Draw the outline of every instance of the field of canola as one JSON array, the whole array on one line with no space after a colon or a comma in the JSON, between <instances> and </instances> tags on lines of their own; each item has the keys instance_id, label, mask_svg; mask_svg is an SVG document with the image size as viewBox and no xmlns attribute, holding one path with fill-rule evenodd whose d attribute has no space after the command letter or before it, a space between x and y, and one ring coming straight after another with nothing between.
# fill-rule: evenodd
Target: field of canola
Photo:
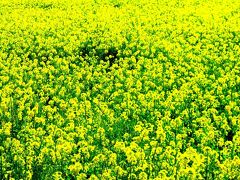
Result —
<instances>
[{"instance_id":1,"label":"field of canola","mask_svg":"<svg viewBox=\"0 0 240 180\"><path fill-rule=\"evenodd\" d=\"M175 0L62 0L0 0L0 179L43 179L89 179L93 180L102 179L182 179L190 180L199 179L217 179L221 180L240 179L240 4L240 0L187 0L183 1Z\"/></svg>"}]
</instances>

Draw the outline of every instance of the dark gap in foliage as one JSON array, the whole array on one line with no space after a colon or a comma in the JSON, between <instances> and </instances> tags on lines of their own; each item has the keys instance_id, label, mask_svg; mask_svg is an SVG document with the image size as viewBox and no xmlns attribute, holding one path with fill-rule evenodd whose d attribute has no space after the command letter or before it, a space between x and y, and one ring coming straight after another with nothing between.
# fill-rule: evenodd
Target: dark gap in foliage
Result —
<instances>
[{"instance_id":1,"label":"dark gap in foliage","mask_svg":"<svg viewBox=\"0 0 240 180\"><path fill-rule=\"evenodd\" d=\"M34 5L36 6L34 7L37 7L43 9L49 9L53 8L53 4L51 3L38 3Z\"/></svg>"},{"instance_id":2,"label":"dark gap in foliage","mask_svg":"<svg viewBox=\"0 0 240 180\"><path fill-rule=\"evenodd\" d=\"M3 176L4 178L2 167L2 163L1 161L0 170L0 179L4 179Z\"/></svg>"},{"instance_id":3,"label":"dark gap in foliage","mask_svg":"<svg viewBox=\"0 0 240 180\"><path fill-rule=\"evenodd\" d=\"M111 48L107 50L107 53L104 53L100 54L100 59L106 62L108 61L109 63L109 67L110 67L114 64L117 59L118 52L116 48L115 47L111 47Z\"/></svg>"},{"instance_id":4,"label":"dark gap in foliage","mask_svg":"<svg viewBox=\"0 0 240 180\"><path fill-rule=\"evenodd\" d=\"M219 114L222 114L220 113L225 112L225 106L221 104L220 106L219 104L219 106L215 108Z\"/></svg>"},{"instance_id":5,"label":"dark gap in foliage","mask_svg":"<svg viewBox=\"0 0 240 180\"><path fill-rule=\"evenodd\" d=\"M191 167L193 163L193 161L192 160L188 162L188 165Z\"/></svg>"},{"instance_id":6,"label":"dark gap in foliage","mask_svg":"<svg viewBox=\"0 0 240 180\"><path fill-rule=\"evenodd\" d=\"M86 177L88 180L90 178L90 174L87 174Z\"/></svg>"},{"instance_id":7,"label":"dark gap in foliage","mask_svg":"<svg viewBox=\"0 0 240 180\"><path fill-rule=\"evenodd\" d=\"M79 51L81 56L84 58L90 54L91 47L90 49L88 46L88 44L84 44L84 46L77 51Z\"/></svg>"},{"instance_id":8,"label":"dark gap in foliage","mask_svg":"<svg viewBox=\"0 0 240 180\"><path fill-rule=\"evenodd\" d=\"M223 147L219 146L217 146L217 147L219 151L223 150Z\"/></svg>"},{"instance_id":9,"label":"dark gap in foliage","mask_svg":"<svg viewBox=\"0 0 240 180\"><path fill-rule=\"evenodd\" d=\"M234 136L234 133L231 129L226 136L226 140L228 141L232 141Z\"/></svg>"},{"instance_id":10,"label":"dark gap in foliage","mask_svg":"<svg viewBox=\"0 0 240 180\"><path fill-rule=\"evenodd\" d=\"M121 6L121 4L117 3L119 4L115 4L114 7L116 8L120 8Z\"/></svg>"},{"instance_id":11,"label":"dark gap in foliage","mask_svg":"<svg viewBox=\"0 0 240 180\"><path fill-rule=\"evenodd\" d=\"M106 72L109 72L111 67L116 63L119 58L118 57L118 52L117 48L113 47L113 46L107 49L97 49L99 48L95 45L92 45L92 43L92 42L90 41L82 43L81 47L74 52L76 54L84 58L84 60L90 64L100 65L101 61L108 63L109 63L109 65L106 70Z\"/></svg>"},{"instance_id":12,"label":"dark gap in foliage","mask_svg":"<svg viewBox=\"0 0 240 180\"><path fill-rule=\"evenodd\" d=\"M53 98L50 96L48 96L46 101L46 105L50 105L50 102ZM56 106L55 102L54 101L54 106Z\"/></svg>"},{"instance_id":13,"label":"dark gap in foliage","mask_svg":"<svg viewBox=\"0 0 240 180\"><path fill-rule=\"evenodd\" d=\"M32 179L36 180L40 180L42 178L40 178L43 172L43 167L39 165L38 165L35 163L32 167Z\"/></svg>"},{"instance_id":14,"label":"dark gap in foliage","mask_svg":"<svg viewBox=\"0 0 240 180\"><path fill-rule=\"evenodd\" d=\"M86 87L86 91L90 90L91 91L93 87L93 83L89 82Z\"/></svg>"}]
</instances>

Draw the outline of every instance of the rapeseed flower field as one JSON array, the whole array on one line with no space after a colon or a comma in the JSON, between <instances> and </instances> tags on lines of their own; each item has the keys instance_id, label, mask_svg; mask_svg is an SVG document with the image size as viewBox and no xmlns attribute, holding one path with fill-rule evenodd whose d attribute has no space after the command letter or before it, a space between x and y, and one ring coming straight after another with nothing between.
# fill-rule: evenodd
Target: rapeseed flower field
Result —
<instances>
[{"instance_id":1,"label":"rapeseed flower field","mask_svg":"<svg viewBox=\"0 0 240 180\"><path fill-rule=\"evenodd\" d=\"M102 179L153 179L157 180L172 179L186 180L203 179L235 180L240 179L240 0L184 0L68 0L0 0L0 179L31 179L36 180L59 179L89 179L93 180Z\"/></svg>"}]
</instances>

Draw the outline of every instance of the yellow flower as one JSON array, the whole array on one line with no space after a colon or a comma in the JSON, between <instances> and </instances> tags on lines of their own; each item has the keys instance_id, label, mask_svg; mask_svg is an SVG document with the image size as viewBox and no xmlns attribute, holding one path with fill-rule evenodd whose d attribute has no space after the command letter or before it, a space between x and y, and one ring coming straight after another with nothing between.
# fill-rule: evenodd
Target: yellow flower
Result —
<instances>
[{"instance_id":1,"label":"yellow flower","mask_svg":"<svg viewBox=\"0 0 240 180\"><path fill-rule=\"evenodd\" d=\"M148 175L144 172L141 172L139 175L139 179L142 180L147 180L148 179Z\"/></svg>"},{"instance_id":2,"label":"yellow flower","mask_svg":"<svg viewBox=\"0 0 240 180\"><path fill-rule=\"evenodd\" d=\"M62 173L58 171L54 173L53 176L54 180L63 180L65 178L62 177Z\"/></svg>"},{"instance_id":3,"label":"yellow flower","mask_svg":"<svg viewBox=\"0 0 240 180\"><path fill-rule=\"evenodd\" d=\"M76 162L75 164L69 166L68 168L70 171L71 172L75 175L77 175L83 168L82 164L80 162Z\"/></svg>"},{"instance_id":4,"label":"yellow flower","mask_svg":"<svg viewBox=\"0 0 240 180\"><path fill-rule=\"evenodd\" d=\"M116 165L117 163L117 154L115 153L111 153L113 154L110 154L109 160L109 164L112 165Z\"/></svg>"},{"instance_id":5,"label":"yellow flower","mask_svg":"<svg viewBox=\"0 0 240 180\"><path fill-rule=\"evenodd\" d=\"M41 117L35 117L35 122L45 124L45 118Z\"/></svg>"},{"instance_id":6,"label":"yellow flower","mask_svg":"<svg viewBox=\"0 0 240 180\"><path fill-rule=\"evenodd\" d=\"M10 136L11 135L12 123L10 122L3 124L2 130L5 135Z\"/></svg>"}]
</instances>

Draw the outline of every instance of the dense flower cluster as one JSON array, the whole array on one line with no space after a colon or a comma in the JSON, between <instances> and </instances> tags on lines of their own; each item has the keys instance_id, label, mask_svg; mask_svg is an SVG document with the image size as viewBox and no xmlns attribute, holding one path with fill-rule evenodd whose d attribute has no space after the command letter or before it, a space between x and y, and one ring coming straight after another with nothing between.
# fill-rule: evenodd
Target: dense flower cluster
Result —
<instances>
[{"instance_id":1,"label":"dense flower cluster","mask_svg":"<svg viewBox=\"0 0 240 180\"><path fill-rule=\"evenodd\" d=\"M0 0L0 154L0 179L157 179L240 179L240 28L240 1L209 0L188 0L182 1L170 0L70 0Z\"/></svg>"}]
</instances>

